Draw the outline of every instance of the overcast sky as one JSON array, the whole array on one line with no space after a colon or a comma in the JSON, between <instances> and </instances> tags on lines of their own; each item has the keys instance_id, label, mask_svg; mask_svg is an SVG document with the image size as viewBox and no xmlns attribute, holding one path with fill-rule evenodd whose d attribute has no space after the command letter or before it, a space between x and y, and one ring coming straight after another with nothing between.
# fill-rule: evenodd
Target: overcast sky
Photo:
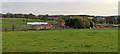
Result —
<instances>
[{"instance_id":1,"label":"overcast sky","mask_svg":"<svg viewBox=\"0 0 120 54\"><path fill-rule=\"evenodd\" d=\"M79 15L84 14L88 15L86 14L95 15L117 15L118 13L118 0L108 0L110 1L106 0L101 1L103 0L98 1L100 0L68 0L70 1L66 0L28 0L30 1L26 0L2 0L2 13L8 13L6 12L17 13L32 13L37 15L40 14L51 14L49 15L54 14L61 14L61 15L65 14L63 15L68 14L75 14Z\"/></svg>"},{"instance_id":2,"label":"overcast sky","mask_svg":"<svg viewBox=\"0 0 120 54\"><path fill-rule=\"evenodd\" d=\"M118 2L120 0L0 0L3 2L116 2L117 1Z\"/></svg>"}]
</instances>

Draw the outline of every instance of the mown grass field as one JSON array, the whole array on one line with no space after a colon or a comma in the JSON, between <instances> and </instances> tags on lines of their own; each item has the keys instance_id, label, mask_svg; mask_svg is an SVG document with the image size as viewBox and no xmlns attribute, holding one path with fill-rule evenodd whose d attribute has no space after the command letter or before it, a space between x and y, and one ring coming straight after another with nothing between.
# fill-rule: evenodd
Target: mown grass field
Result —
<instances>
[{"instance_id":1,"label":"mown grass field","mask_svg":"<svg viewBox=\"0 0 120 54\"><path fill-rule=\"evenodd\" d=\"M31 31L16 31L6 32L2 32L2 44L3 46L2 51L5 52L117 52L118 50L118 30L116 29L64 29L60 30L47 30Z\"/></svg>"}]
</instances>

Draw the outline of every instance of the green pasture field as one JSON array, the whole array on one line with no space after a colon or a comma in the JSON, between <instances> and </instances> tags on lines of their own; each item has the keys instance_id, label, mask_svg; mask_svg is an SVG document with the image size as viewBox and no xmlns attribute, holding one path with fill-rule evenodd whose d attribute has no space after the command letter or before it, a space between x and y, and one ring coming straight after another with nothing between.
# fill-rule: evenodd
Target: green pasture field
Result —
<instances>
[{"instance_id":1,"label":"green pasture field","mask_svg":"<svg viewBox=\"0 0 120 54\"><path fill-rule=\"evenodd\" d=\"M5 52L118 52L118 29L60 29L62 30L58 29L59 30L55 29L53 29L55 30L46 30L30 31L14 31L6 32L2 32L2 51Z\"/></svg>"},{"instance_id":2,"label":"green pasture field","mask_svg":"<svg viewBox=\"0 0 120 54\"><path fill-rule=\"evenodd\" d=\"M18 30L24 29L22 30L27 29L30 27L26 26L22 26L25 25L26 25L27 22L25 21L21 21L24 19L18 18L2 18L2 30L8 29L6 30L12 30L12 26L15 25L15 29Z\"/></svg>"},{"instance_id":3,"label":"green pasture field","mask_svg":"<svg viewBox=\"0 0 120 54\"><path fill-rule=\"evenodd\" d=\"M89 19L93 19L95 17L86 17Z\"/></svg>"},{"instance_id":4,"label":"green pasture field","mask_svg":"<svg viewBox=\"0 0 120 54\"><path fill-rule=\"evenodd\" d=\"M33 19L25 19L25 17L23 22L23 18L1 18L0 19L2 19L2 30L5 30L6 29L10 31L11 29L12 31L12 26L14 25L15 26L15 30L25 30L29 29L29 26L25 24L27 24L27 22L40 22L45 20ZM49 22L54 22L52 21L46 21Z\"/></svg>"}]
</instances>

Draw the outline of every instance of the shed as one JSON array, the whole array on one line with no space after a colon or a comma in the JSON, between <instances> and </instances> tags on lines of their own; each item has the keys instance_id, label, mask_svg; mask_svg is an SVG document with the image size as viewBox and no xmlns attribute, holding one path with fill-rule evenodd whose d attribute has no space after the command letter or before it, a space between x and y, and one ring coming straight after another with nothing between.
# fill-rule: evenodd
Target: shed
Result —
<instances>
[{"instance_id":1,"label":"shed","mask_svg":"<svg viewBox=\"0 0 120 54\"><path fill-rule=\"evenodd\" d=\"M36 30L45 29L51 29L51 28L48 24L48 22L27 22L27 25L30 25L30 29Z\"/></svg>"}]
</instances>

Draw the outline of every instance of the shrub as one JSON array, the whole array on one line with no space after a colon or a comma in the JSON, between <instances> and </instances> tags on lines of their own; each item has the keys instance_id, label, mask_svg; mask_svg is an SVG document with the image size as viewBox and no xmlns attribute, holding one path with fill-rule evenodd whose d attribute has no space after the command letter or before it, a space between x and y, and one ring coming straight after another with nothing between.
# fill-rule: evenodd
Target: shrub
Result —
<instances>
[{"instance_id":1,"label":"shrub","mask_svg":"<svg viewBox=\"0 0 120 54\"><path fill-rule=\"evenodd\" d=\"M89 28L91 23L90 22L87 18L82 19L84 18L74 18L70 19L72 18L68 19L65 21L65 25L71 27L75 28L76 29L85 28Z\"/></svg>"}]
</instances>

